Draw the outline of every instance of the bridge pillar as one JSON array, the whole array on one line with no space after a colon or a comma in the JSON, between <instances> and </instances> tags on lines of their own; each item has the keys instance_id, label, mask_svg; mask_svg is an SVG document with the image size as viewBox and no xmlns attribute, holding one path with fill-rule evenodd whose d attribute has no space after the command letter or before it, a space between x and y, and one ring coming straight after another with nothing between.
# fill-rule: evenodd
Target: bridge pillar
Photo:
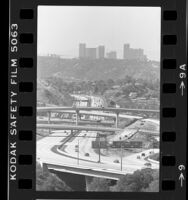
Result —
<instances>
[{"instance_id":1,"label":"bridge pillar","mask_svg":"<svg viewBox=\"0 0 188 200\"><path fill-rule=\"evenodd\" d=\"M48 117L48 124L50 124L51 112L52 111L48 111L47 113Z\"/></svg>"},{"instance_id":2,"label":"bridge pillar","mask_svg":"<svg viewBox=\"0 0 188 200\"><path fill-rule=\"evenodd\" d=\"M51 115L51 111L48 111L47 115L48 113L48 124L50 124ZM51 129L49 127L49 134L51 134Z\"/></svg>"},{"instance_id":3,"label":"bridge pillar","mask_svg":"<svg viewBox=\"0 0 188 200\"><path fill-rule=\"evenodd\" d=\"M80 111L76 110L76 126L78 126L78 124L79 112Z\"/></svg>"},{"instance_id":4,"label":"bridge pillar","mask_svg":"<svg viewBox=\"0 0 188 200\"><path fill-rule=\"evenodd\" d=\"M86 192L89 191L89 186L93 178L94 177L85 176L85 180L86 188Z\"/></svg>"},{"instance_id":5,"label":"bridge pillar","mask_svg":"<svg viewBox=\"0 0 188 200\"><path fill-rule=\"evenodd\" d=\"M48 167L46 163L42 163L42 168L43 172L42 170L43 174L44 175L49 173Z\"/></svg>"},{"instance_id":6,"label":"bridge pillar","mask_svg":"<svg viewBox=\"0 0 188 200\"><path fill-rule=\"evenodd\" d=\"M119 114L117 111L116 116L116 129L118 126Z\"/></svg>"}]
</instances>

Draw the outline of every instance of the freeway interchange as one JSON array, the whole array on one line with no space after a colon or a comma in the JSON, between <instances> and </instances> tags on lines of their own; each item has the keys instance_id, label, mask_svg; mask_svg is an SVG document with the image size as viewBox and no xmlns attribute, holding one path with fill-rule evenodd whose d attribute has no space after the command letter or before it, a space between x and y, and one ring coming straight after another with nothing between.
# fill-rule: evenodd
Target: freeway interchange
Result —
<instances>
[{"instance_id":1,"label":"freeway interchange","mask_svg":"<svg viewBox=\"0 0 188 200\"><path fill-rule=\"evenodd\" d=\"M116 180L128 173L132 173L137 170L149 167L155 169L159 169L159 163L155 161L148 161L148 157L151 155L159 152L159 148L144 148L137 151L133 151L125 148L117 149L111 149L99 148L101 149L92 148L92 142L101 137L107 139L108 143L119 140L129 140L137 134L141 134L143 133L159 138L159 121L154 119L144 119L144 123L151 125L155 130L148 130L140 127L143 122L142 116L124 114L127 109L115 108L103 108L99 107L103 103L100 98L92 96L92 100L91 107L82 107L82 101L78 102L80 107L67 107L69 108L61 107L46 107L38 108L36 112L59 112L59 113L72 111L69 113L79 111L83 115L89 115L88 124L78 125L82 118L77 118L76 125L74 120L68 124L59 119L55 116L50 118L44 116L42 122L37 115L37 130L44 129L50 130L50 135L47 136L37 141L37 159L39 162L47 164L48 168L64 172L79 174L95 177L102 177ZM117 123L115 121L115 127L111 125L104 127L101 120L98 124L91 124L98 119L104 117L115 118L117 121L116 114L118 111L118 117L125 119L134 119L135 121L124 128L117 127ZM134 112L135 110L129 108L128 112ZM45 124L44 121L50 122ZM57 120L57 124L53 122ZM136 110L136 113L141 111ZM147 111L152 113L152 110ZM84 105L85 101L83 101Z\"/></svg>"}]
</instances>

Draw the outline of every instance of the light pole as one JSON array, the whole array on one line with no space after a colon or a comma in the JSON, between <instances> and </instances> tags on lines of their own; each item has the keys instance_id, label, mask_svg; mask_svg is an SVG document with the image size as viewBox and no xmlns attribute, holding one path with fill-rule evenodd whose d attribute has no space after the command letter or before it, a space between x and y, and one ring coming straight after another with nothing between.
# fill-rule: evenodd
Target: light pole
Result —
<instances>
[{"instance_id":1,"label":"light pole","mask_svg":"<svg viewBox=\"0 0 188 200\"><path fill-rule=\"evenodd\" d=\"M100 135L98 135L99 141L98 145L99 144L98 148L99 146L98 151L99 149L99 159L98 161L100 164L101 160L101 156L100 147L101 149L100 144Z\"/></svg>"},{"instance_id":2,"label":"light pole","mask_svg":"<svg viewBox=\"0 0 188 200\"><path fill-rule=\"evenodd\" d=\"M122 143L122 139L120 143L121 147L121 170L122 172L123 164L123 156Z\"/></svg>"},{"instance_id":3,"label":"light pole","mask_svg":"<svg viewBox=\"0 0 188 200\"><path fill-rule=\"evenodd\" d=\"M78 137L78 141L77 154L77 163L79 166L79 139Z\"/></svg>"}]
</instances>

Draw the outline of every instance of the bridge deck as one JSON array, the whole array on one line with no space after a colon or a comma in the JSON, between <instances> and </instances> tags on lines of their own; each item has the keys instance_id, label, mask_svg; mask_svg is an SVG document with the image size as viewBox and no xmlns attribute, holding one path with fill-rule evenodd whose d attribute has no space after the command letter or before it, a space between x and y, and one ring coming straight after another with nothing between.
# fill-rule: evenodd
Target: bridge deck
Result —
<instances>
[{"instance_id":1,"label":"bridge deck","mask_svg":"<svg viewBox=\"0 0 188 200\"><path fill-rule=\"evenodd\" d=\"M67 130L79 130L94 131L112 132L118 131L122 131L123 129L116 128L110 127L101 127L87 126L83 126L71 125L67 125L51 124L37 124L37 128L46 129L52 129Z\"/></svg>"},{"instance_id":2,"label":"bridge deck","mask_svg":"<svg viewBox=\"0 0 188 200\"><path fill-rule=\"evenodd\" d=\"M74 110L78 111L83 110L90 111L88 110L104 111L115 112L113 113L122 112L143 112L148 113L146 112L153 113L159 113L159 110L153 110L139 109L123 108L113 108L105 107L107 108L93 107L37 107L37 111L53 111L70 110Z\"/></svg>"}]
</instances>

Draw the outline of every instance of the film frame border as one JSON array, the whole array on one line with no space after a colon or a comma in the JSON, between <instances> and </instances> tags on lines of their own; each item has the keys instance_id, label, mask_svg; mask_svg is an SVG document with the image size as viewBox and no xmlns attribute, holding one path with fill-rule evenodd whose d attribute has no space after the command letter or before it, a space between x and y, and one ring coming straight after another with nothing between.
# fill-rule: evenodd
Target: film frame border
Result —
<instances>
[{"instance_id":1,"label":"film frame border","mask_svg":"<svg viewBox=\"0 0 188 200\"><path fill-rule=\"evenodd\" d=\"M125 2L118 0L113 3L107 0L97 1L92 0L89 2L82 0L78 2L74 0L69 1L65 0L61 1L57 0L52 1L48 0L39 1L19 0L19 4L16 0L12 0L10 6L11 6L10 25L10 40L9 53L10 59L17 59L9 62L10 67L15 62L17 72L13 73L9 67L9 79L16 78L17 84L13 84L9 83L9 99L11 99L11 91L17 93L15 106L19 109L14 112L17 120L16 135L9 135L9 174L9 199L19 198L20 199L45 199L54 198L58 199L67 198L76 199L80 198L105 199L119 198L130 199L157 199L176 199L182 197L181 199L185 199L186 189L186 180L183 181L184 187L180 186L179 176L182 172L186 178L186 141L186 133L187 129L186 125L187 111L187 107L186 103L187 97L187 92L185 89L183 98L179 89L182 79L187 87L186 79L180 77L180 73L185 73L179 67L187 64L186 55L186 5L186 1L170 0L163 1L159 0L142 1L134 0ZM157 193L132 193L80 192L41 192L35 190L36 180L36 139L35 135L36 125L36 87L37 41L37 5L73 5L77 6L81 5L96 6L161 6L161 81L160 86L161 90L160 105L160 117L161 121L160 132L160 191ZM10 158L14 157L12 151L16 149L15 164L10 164ZM16 177L15 181L10 181L11 173L15 170ZM14 46L19 50L15 52L11 52L11 47L15 49ZM9 113L12 112L11 107L11 103L9 103ZM17 24L17 28L13 27L12 24ZM12 34L13 31L17 32L18 35ZM14 122L9 117L9 123ZM18 41L12 44L13 39ZM11 126L8 131L11 132ZM182 148L178 148L180 144Z\"/></svg>"}]
</instances>

